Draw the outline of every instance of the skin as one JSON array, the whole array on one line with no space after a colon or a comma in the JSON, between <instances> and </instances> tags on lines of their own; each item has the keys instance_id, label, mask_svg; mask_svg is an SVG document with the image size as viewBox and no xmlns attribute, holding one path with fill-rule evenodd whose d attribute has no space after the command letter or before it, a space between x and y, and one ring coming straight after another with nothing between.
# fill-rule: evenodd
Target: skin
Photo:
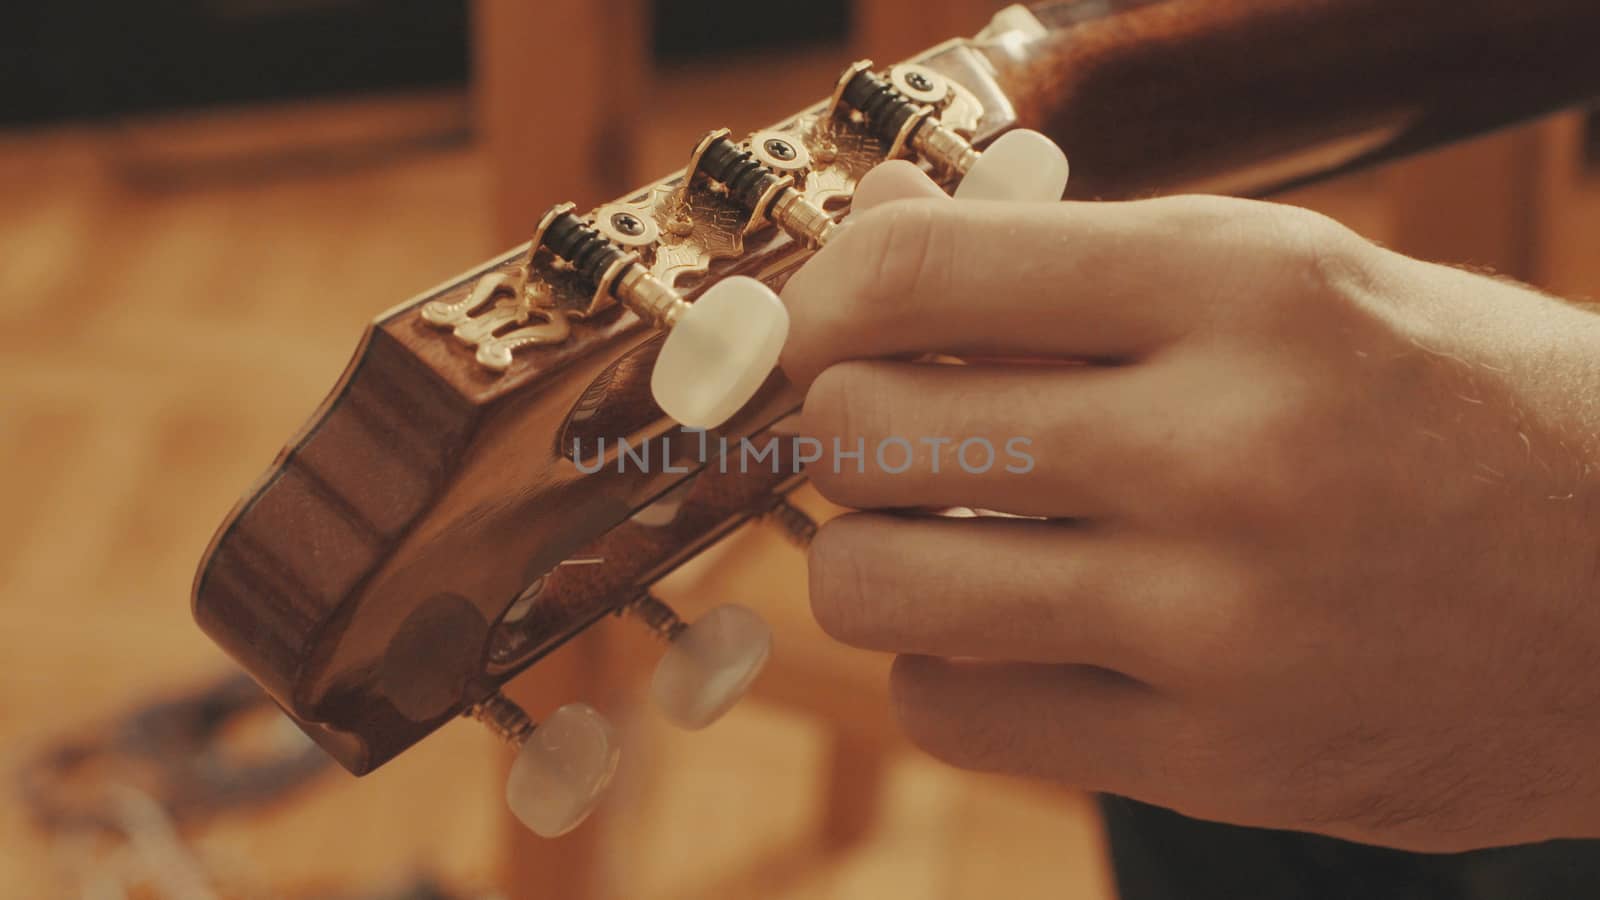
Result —
<instances>
[{"instance_id":1,"label":"skin","mask_svg":"<svg viewBox=\"0 0 1600 900\"><path fill-rule=\"evenodd\" d=\"M904 436L916 446L910 471L814 463L810 478L829 500L861 510L825 525L810 551L813 613L829 635L856 647L898 654L890 681L895 711L907 735L930 754L964 768L1042 777L1236 824L1301 830L1407 849L1440 852L1600 833L1600 315L1511 283L1406 258L1370 244L1331 220L1291 207L1207 196L1124 203L990 204L951 201L909 163L880 167L861 184L851 224L786 285L792 324L782 367L809 391L797 428L830 447ZM921 437L1031 438L1032 471L967 474L950 444L935 452ZM953 519L914 512L954 506L1010 514Z\"/></svg>"}]
</instances>

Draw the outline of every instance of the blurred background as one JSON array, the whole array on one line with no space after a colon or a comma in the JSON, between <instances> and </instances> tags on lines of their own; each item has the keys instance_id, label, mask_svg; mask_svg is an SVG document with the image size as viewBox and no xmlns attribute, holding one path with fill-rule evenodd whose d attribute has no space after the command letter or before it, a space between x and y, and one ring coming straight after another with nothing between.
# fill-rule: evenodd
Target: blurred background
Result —
<instances>
[{"instance_id":1,"label":"blurred background","mask_svg":"<svg viewBox=\"0 0 1600 900\"><path fill-rule=\"evenodd\" d=\"M703 131L723 124L743 134L821 98L845 62L866 55L886 62L981 26L995 1L817 0L796 8L722 0L158 0L61 0L0 9L0 510L0 662L0 792L0 884L6 897L1048 897L1099 900L1113 896L1093 804L1075 791L952 772L909 752L894 734L884 695L885 660L831 646L808 620L802 555L762 528L743 531L675 577L663 593L690 614L720 601L755 604L774 622L779 648L756 698L701 735L676 734L637 708L649 640L618 627L575 645L516 686L540 710L580 695L622 718L629 736L619 788L594 823L555 843L525 837L502 808L503 748L466 722L451 726L374 775L357 780L297 755L305 748L258 713L220 720L241 695L229 662L191 624L189 583L212 529L325 395L372 316L518 242L555 201L600 202L680 167ZM1600 287L1600 122L1576 112L1282 198L1325 211L1372 237L1413 255L1494 269L1577 299ZM256 774L232 779L205 756L200 790L163 794L161 768L179 766L202 721L238 746L227 758Z\"/></svg>"}]
</instances>

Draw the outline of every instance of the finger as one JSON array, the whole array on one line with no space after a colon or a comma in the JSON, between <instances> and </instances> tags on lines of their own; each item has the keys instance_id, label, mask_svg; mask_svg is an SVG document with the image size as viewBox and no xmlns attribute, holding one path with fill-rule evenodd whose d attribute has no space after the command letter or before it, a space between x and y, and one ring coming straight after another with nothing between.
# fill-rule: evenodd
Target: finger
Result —
<instances>
[{"instance_id":1,"label":"finger","mask_svg":"<svg viewBox=\"0 0 1600 900\"><path fill-rule=\"evenodd\" d=\"M1130 360L1150 353L1185 334L1212 303L1255 280L1243 265L1219 265L1219 260L1272 258L1234 246L1265 205L1220 198L1181 197L1126 203L1007 204L925 199L897 201L867 209L788 281L782 294L792 320L782 366L793 380L805 384L830 364L842 360L937 352L965 355ZM1260 228L1262 241L1282 238Z\"/></svg>"},{"instance_id":2,"label":"finger","mask_svg":"<svg viewBox=\"0 0 1600 900\"><path fill-rule=\"evenodd\" d=\"M906 160L893 160L879 165L870 170L861 178L853 195L851 209L853 215L858 215L876 207L899 200L925 199L948 200L948 195L917 166Z\"/></svg>"},{"instance_id":3,"label":"finger","mask_svg":"<svg viewBox=\"0 0 1600 900\"><path fill-rule=\"evenodd\" d=\"M891 672L891 690L896 714L906 735L926 752L953 765L967 769L1046 778L1091 790L1143 795L1147 773L1161 770L1167 744L1183 729L1178 705L1146 686L1111 672L1090 667L944 660L923 656L900 656Z\"/></svg>"},{"instance_id":4,"label":"finger","mask_svg":"<svg viewBox=\"0 0 1600 900\"><path fill-rule=\"evenodd\" d=\"M1091 367L954 366L866 360L835 365L813 381L797 426L817 443L806 471L823 495L837 504L862 509L967 506L1031 517L1105 517L1144 508L1151 467L1160 469L1171 444L1158 410L1163 409L1161 371Z\"/></svg>"},{"instance_id":5,"label":"finger","mask_svg":"<svg viewBox=\"0 0 1600 900\"><path fill-rule=\"evenodd\" d=\"M1080 524L996 518L946 519L857 513L835 519L820 529L809 550L810 595L814 616L824 631L844 644L875 651L1022 662L1085 664L1118 671L1158 684L1172 678L1186 630L1184 608L1208 580L1203 567L1137 538Z\"/></svg>"}]
</instances>

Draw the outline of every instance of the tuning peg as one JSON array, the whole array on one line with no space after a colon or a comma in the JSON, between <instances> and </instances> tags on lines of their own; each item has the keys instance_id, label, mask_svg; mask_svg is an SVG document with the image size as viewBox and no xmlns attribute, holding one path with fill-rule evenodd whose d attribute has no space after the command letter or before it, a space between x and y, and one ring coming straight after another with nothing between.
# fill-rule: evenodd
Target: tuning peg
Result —
<instances>
[{"instance_id":1,"label":"tuning peg","mask_svg":"<svg viewBox=\"0 0 1600 900\"><path fill-rule=\"evenodd\" d=\"M796 174L810 168L811 160L808 150L791 136L781 132L764 132L752 136L748 150L729 139L729 130L721 129L706 134L692 153L683 190L696 177L704 177L722 185L729 197L751 213L750 228L770 220L796 241L814 249L824 246L836 226L831 215L808 199L794 186Z\"/></svg>"},{"instance_id":2,"label":"tuning peg","mask_svg":"<svg viewBox=\"0 0 1600 900\"><path fill-rule=\"evenodd\" d=\"M693 305L653 276L638 258L572 214L570 203L550 209L541 223L531 246L548 248L596 286L597 297L607 293L658 327L671 330L662 348L652 382L652 393L664 412L688 427L710 429L722 424L754 396L776 364L788 331L788 313L776 294L756 279L730 276L714 284ZM624 218L632 230L650 231L631 213L618 212L611 219Z\"/></svg>"},{"instance_id":3,"label":"tuning peg","mask_svg":"<svg viewBox=\"0 0 1600 900\"><path fill-rule=\"evenodd\" d=\"M765 664L771 649L771 629L755 611L734 604L716 607L692 624L686 624L669 606L647 593L630 604L626 611L670 644L655 670L651 691L656 706L669 721L690 731L705 728L721 717L744 695Z\"/></svg>"},{"instance_id":4,"label":"tuning peg","mask_svg":"<svg viewBox=\"0 0 1600 900\"><path fill-rule=\"evenodd\" d=\"M957 199L1027 202L1053 202L1062 199L1070 174L1069 162L1063 151L1046 136L1036 131L1020 129L1007 132L992 143L969 168L953 195Z\"/></svg>"},{"instance_id":5,"label":"tuning peg","mask_svg":"<svg viewBox=\"0 0 1600 900\"><path fill-rule=\"evenodd\" d=\"M612 779L620 755L614 728L606 718L585 703L572 703L555 710L543 723L536 725L518 705L498 693L471 708L468 714L481 721L508 742L519 747L506 784L506 801L513 814L534 833L549 839L576 829L592 812Z\"/></svg>"},{"instance_id":6,"label":"tuning peg","mask_svg":"<svg viewBox=\"0 0 1600 900\"><path fill-rule=\"evenodd\" d=\"M692 304L684 304L672 321L671 330L658 355L651 379L652 395L663 411L680 423L691 428L714 428L729 419L755 395L776 365L786 340L789 322L787 312L778 296L756 279L734 275L716 283Z\"/></svg>"},{"instance_id":7,"label":"tuning peg","mask_svg":"<svg viewBox=\"0 0 1600 900\"><path fill-rule=\"evenodd\" d=\"M1058 201L1063 197L1070 169L1064 153L1046 135L1022 128L1002 135L983 153L939 119L931 105L949 94L949 85L938 72L914 66L892 81L872 72L870 61L862 60L847 68L839 79L829 108L832 115L849 108L860 112L878 138L891 143L890 158L912 149L940 171L963 178L955 193L956 198L1019 201Z\"/></svg>"}]
</instances>

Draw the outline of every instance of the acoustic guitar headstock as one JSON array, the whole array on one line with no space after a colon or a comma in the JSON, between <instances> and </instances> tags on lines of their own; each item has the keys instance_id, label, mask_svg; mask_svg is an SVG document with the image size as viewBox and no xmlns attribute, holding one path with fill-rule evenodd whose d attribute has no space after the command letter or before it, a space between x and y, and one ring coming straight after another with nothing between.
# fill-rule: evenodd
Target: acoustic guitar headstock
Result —
<instances>
[{"instance_id":1,"label":"acoustic guitar headstock","mask_svg":"<svg viewBox=\"0 0 1600 900\"><path fill-rule=\"evenodd\" d=\"M350 772L370 772L458 715L476 715L522 748L507 792L514 809L536 832L557 834L579 822L610 773L617 752L606 720L581 703L560 708L538 726L500 694L501 685L583 630L614 615L638 620L669 643L653 686L662 712L684 727L701 728L727 709L760 670L771 636L751 611L726 606L689 625L648 594L651 584L751 517L773 516L802 544L815 528L782 498L804 479L792 449L768 430L802 399L774 368L788 325L775 291L831 234L863 174L886 159L911 157L941 180L1004 196L1018 188L1005 169L1038 158L1047 183L1023 187L1060 199L1066 161L1048 140L1012 131L1010 148L987 160L976 150L1019 124L1018 110L998 76L997 60L1045 34L1036 18L1014 6L977 40L955 40L887 69L860 62L843 73L827 100L742 139L714 130L694 148L686 170L584 214L565 204L548 212L530 243L385 313L370 326L338 386L216 534L196 578L192 610L201 627L250 671L294 720Z\"/></svg>"},{"instance_id":2,"label":"acoustic guitar headstock","mask_svg":"<svg viewBox=\"0 0 1600 900\"><path fill-rule=\"evenodd\" d=\"M669 642L654 689L665 714L688 727L703 725L735 700L766 656L767 630L747 612L726 608L691 626L648 596L650 585L748 519L771 515L802 544L813 527L782 498L803 480L791 442L776 440L771 427L799 406L799 393L773 370L788 322L774 292L833 232L862 176L880 161L906 156L964 197L1059 199L1067 161L1038 128L1069 146L1086 171L1074 190L1113 199L1200 181L1249 194L1422 150L1592 97L1600 90L1600 57L1592 50L1600 9L1592 0L1325 0L1056 0L1003 10L977 38L950 41L893 67L851 66L813 107L744 138L709 132L683 172L581 215L567 206L549 211L532 242L378 317L331 396L220 528L197 573L194 616L325 750L357 775L377 768L457 715L474 714L522 746L507 798L534 830L554 834L577 823L609 776L616 749L605 719L581 704L560 708L539 727L498 693L501 685L579 632L612 615L639 620Z\"/></svg>"}]
</instances>

